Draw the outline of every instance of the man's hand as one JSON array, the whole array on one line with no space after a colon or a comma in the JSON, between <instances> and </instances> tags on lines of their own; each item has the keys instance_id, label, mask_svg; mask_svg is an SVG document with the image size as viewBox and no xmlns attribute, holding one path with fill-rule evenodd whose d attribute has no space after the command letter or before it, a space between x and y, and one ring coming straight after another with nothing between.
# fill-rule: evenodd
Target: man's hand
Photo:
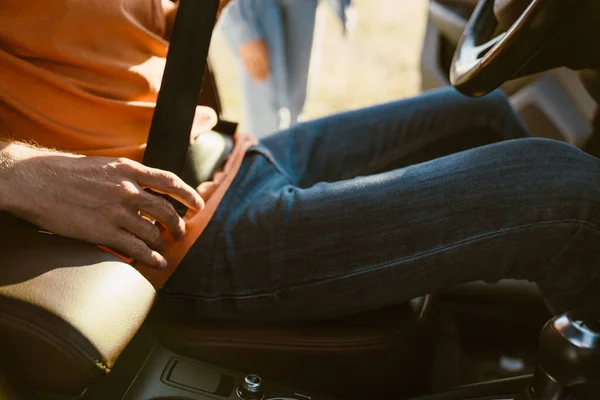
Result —
<instances>
[{"instance_id":1,"label":"man's hand","mask_svg":"<svg viewBox=\"0 0 600 400\"><path fill-rule=\"evenodd\" d=\"M150 168L128 159L97 157L85 157L31 148L12 143L0 151L5 154L11 152L11 163L5 162L0 175L4 199L2 203L4 209L49 231L63 236L80 239L96 244L109 247L153 267L166 267L166 260L160 253L164 247L164 241L158 226L148 220L155 220L174 237L178 238L185 234L185 224L168 201L158 196L147 193L145 188L172 196L192 210L201 210L205 204L197 192L172 173Z\"/></svg>"},{"instance_id":2,"label":"man's hand","mask_svg":"<svg viewBox=\"0 0 600 400\"><path fill-rule=\"evenodd\" d=\"M262 82L268 78L270 74L270 56L267 43L262 39L258 39L242 44L238 50L241 58L248 72L253 79L258 82Z\"/></svg>"}]
</instances>

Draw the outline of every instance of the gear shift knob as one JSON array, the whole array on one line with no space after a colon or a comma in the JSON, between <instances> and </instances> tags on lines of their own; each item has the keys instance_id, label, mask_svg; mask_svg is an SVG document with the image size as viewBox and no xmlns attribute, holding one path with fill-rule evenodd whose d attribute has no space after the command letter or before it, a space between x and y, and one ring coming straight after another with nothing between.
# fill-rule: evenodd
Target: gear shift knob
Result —
<instances>
[{"instance_id":1,"label":"gear shift knob","mask_svg":"<svg viewBox=\"0 0 600 400\"><path fill-rule=\"evenodd\" d=\"M244 379L241 385L238 387L237 392L238 397L242 400L261 400L264 398L264 394L262 392L262 380L259 375L253 374L248 374Z\"/></svg>"},{"instance_id":2,"label":"gear shift knob","mask_svg":"<svg viewBox=\"0 0 600 400\"><path fill-rule=\"evenodd\" d=\"M565 400L569 398L576 398L580 400L596 399L600 398L600 322L595 320L586 320L573 313L569 313L555 318L543 328L540 338L539 361L531 386L527 389L525 397L530 399L541 400Z\"/></svg>"}]
</instances>

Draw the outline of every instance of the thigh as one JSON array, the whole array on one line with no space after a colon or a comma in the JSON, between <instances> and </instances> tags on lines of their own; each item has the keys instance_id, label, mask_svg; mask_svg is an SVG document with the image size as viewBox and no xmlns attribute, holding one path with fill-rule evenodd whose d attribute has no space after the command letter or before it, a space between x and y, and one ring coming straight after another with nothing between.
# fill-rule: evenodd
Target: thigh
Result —
<instances>
[{"instance_id":1,"label":"thigh","mask_svg":"<svg viewBox=\"0 0 600 400\"><path fill-rule=\"evenodd\" d=\"M332 182L384 171L429 160L463 150L508 139L528 137L527 131L502 93L497 92L481 98L474 99L463 96L451 88L426 93L417 97L368 108L335 115L318 120L300 124L270 137L263 142L283 169L302 187L308 187L318 182Z\"/></svg>"},{"instance_id":2,"label":"thigh","mask_svg":"<svg viewBox=\"0 0 600 400\"><path fill-rule=\"evenodd\" d=\"M321 183L304 190L294 186L264 157L262 173L246 176L244 186L249 188L220 227L213 248L211 264L195 269L181 280L180 293L171 297L188 304L189 311L213 318L237 320L294 320L328 318L361 312L394 304L459 283L476 280L494 281L504 278L526 279L537 282L554 293L597 292L600 272L597 266L600 214L598 209L600 170L599 161L568 145L543 139L521 139L482 147L390 172L333 183ZM581 305L580 299L572 301L569 306ZM591 281L596 282L595 290L588 288Z\"/></svg>"}]
</instances>

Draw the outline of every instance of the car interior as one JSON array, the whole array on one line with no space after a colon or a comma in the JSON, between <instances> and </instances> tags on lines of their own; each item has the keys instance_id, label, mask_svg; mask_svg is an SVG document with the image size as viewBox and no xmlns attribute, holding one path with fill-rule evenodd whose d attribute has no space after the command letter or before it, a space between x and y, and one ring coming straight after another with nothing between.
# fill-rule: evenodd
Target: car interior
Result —
<instances>
[{"instance_id":1,"label":"car interior","mask_svg":"<svg viewBox=\"0 0 600 400\"><path fill-rule=\"evenodd\" d=\"M169 311L151 284L125 261L93 245L49 234L11 215L0 213L0 266L0 399L83 400L109 399L113 400L187 399L296 400L339 399L492 400L525 399L555 400L600 398L600 323L572 314L551 316L536 286L523 281L476 282L425 295L392 307L343 318L305 323L226 323L196 318L190 310ZM600 35L600 2L591 0L430 0L421 66L423 91L451 84L466 96L480 96L498 88L504 91L534 135L565 141L594 155L600 154L597 105L600 100L600 53L592 40ZM205 104L220 112L219 92L206 61L219 0L181 0L144 163L183 174L191 156L203 161L206 175L219 158L190 153L186 143L195 104ZM222 119L215 129L214 154L221 154L237 124ZM164 139L162 122L177 112L181 141ZM198 70L207 70L204 81ZM176 98L191 106L183 108Z\"/></svg>"}]
</instances>

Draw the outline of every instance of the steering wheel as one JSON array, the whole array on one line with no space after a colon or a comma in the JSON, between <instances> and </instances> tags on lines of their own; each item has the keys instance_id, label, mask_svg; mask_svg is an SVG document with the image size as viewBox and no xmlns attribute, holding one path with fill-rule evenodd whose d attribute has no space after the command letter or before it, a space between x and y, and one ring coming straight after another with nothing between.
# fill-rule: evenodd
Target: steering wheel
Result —
<instances>
[{"instance_id":1,"label":"steering wheel","mask_svg":"<svg viewBox=\"0 0 600 400\"><path fill-rule=\"evenodd\" d=\"M548 51L552 48L556 49L557 42L556 37L559 30L564 31L562 22L577 9L581 12L578 3L586 3L582 0L480 0L461 38L451 66L450 77L451 83L462 93L469 96L481 96L499 87L506 81L561 65L562 59L558 55L565 51Z\"/></svg>"}]
</instances>

